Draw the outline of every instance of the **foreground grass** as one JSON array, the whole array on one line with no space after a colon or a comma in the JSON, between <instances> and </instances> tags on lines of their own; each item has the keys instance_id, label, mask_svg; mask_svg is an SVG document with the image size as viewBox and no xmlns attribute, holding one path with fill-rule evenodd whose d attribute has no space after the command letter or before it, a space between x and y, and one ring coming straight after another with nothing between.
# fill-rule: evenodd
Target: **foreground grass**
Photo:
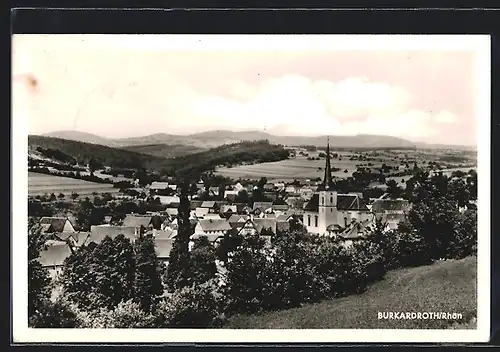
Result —
<instances>
[{"instance_id":1,"label":"foreground grass","mask_svg":"<svg viewBox=\"0 0 500 352\"><path fill-rule=\"evenodd\" d=\"M396 270L387 273L386 278L370 287L365 293L281 311L263 313L249 316L237 315L230 318L226 328L245 329L397 329L441 329L445 328L466 329L476 329L475 321L477 302L476 274L477 262L476 257L469 257L464 259L440 262L429 266ZM378 320L378 312L446 312L463 314L461 320Z\"/></svg>"}]
</instances>

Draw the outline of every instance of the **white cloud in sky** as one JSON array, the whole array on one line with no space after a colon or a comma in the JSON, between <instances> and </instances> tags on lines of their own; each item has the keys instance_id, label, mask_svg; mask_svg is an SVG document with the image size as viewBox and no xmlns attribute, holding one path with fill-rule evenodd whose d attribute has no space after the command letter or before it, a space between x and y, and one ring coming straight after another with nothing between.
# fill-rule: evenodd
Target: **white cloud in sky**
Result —
<instances>
[{"instance_id":1,"label":"white cloud in sky","mask_svg":"<svg viewBox=\"0 0 500 352\"><path fill-rule=\"evenodd\" d=\"M433 119L440 121L450 121L454 115L448 112L439 112L435 116L430 113L410 108L412 97L410 93L401 87L394 87L382 82L373 82L365 77L353 77L337 82L322 80L317 82L298 75L287 75L282 77L265 81L258 87L245 86L244 81L234 84L241 99L217 96L203 97L193 100L191 114L199 118L205 117L224 125L239 129L264 128L273 129L273 133L307 135L330 134L383 134L411 138L422 138L436 133L431 123Z\"/></svg>"}]
</instances>

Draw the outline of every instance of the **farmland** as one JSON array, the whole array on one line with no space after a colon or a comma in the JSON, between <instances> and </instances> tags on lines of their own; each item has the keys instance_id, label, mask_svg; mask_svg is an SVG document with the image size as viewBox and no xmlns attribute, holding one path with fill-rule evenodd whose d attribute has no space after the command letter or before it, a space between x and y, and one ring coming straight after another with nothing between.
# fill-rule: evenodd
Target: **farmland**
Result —
<instances>
[{"instance_id":1,"label":"farmland","mask_svg":"<svg viewBox=\"0 0 500 352\"><path fill-rule=\"evenodd\" d=\"M82 180L63 177L29 172L28 175L28 196L34 196L54 193L57 195L62 193L68 196L73 192L77 193L81 196L91 196L94 192L99 193L117 193L119 190L111 185L91 182Z\"/></svg>"},{"instance_id":2,"label":"farmland","mask_svg":"<svg viewBox=\"0 0 500 352\"><path fill-rule=\"evenodd\" d=\"M310 160L305 156L297 156L297 157L275 162L264 163L249 165L245 165L229 168L218 168L217 173L224 176L234 178L244 178L257 179L261 177L266 177L267 179L280 180L309 179L322 178L324 174L325 158L319 158L319 160ZM340 158L331 159L331 167L341 169L332 172L332 176L339 178L343 178L351 176L357 170L357 165L366 164L366 162L357 160L351 160L349 159L357 154L345 152L337 152ZM370 161L370 167L380 167L384 162L388 165L398 166L396 161L380 159L382 161ZM317 157L319 153L308 153L312 157Z\"/></svg>"},{"instance_id":3,"label":"farmland","mask_svg":"<svg viewBox=\"0 0 500 352\"><path fill-rule=\"evenodd\" d=\"M374 170L380 168L383 164L392 167L391 172L398 172L413 168L414 163L425 168L430 167L430 163L439 160L439 164L444 174L450 175L454 170L461 170L467 172L471 169L475 169L476 160L474 153L452 151L432 150L393 150L389 151L356 152L340 151L330 151L338 156L331 159L332 168L340 169L331 173L335 178L344 178L352 176L353 172L360 166ZM217 169L216 174L235 179L241 178L256 179L264 176L269 180L293 181L293 180L322 178L324 174L325 158L318 158L320 151L315 151L302 154L297 153L295 157L281 161L231 167L222 167ZM407 180L412 176L393 176L386 179L394 179L402 186L402 180ZM447 161L446 158L454 158L458 160Z\"/></svg>"}]
</instances>

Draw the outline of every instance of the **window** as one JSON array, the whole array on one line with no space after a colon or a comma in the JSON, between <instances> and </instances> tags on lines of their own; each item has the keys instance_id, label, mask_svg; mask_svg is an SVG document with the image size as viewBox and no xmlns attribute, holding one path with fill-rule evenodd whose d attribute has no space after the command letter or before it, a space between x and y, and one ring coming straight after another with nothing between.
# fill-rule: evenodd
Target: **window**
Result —
<instances>
[{"instance_id":1,"label":"window","mask_svg":"<svg viewBox=\"0 0 500 352\"><path fill-rule=\"evenodd\" d=\"M315 216L315 227L318 227L318 216Z\"/></svg>"},{"instance_id":2,"label":"window","mask_svg":"<svg viewBox=\"0 0 500 352\"><path fill-rule=\"evenodd\" d=\"M333 208L330 208L331 212L333 212Z\"/></svg>"},{"instance_id":3,"label":"window","mask_svg":"<svg viewBox=\"0 0 500 352\"><path fill-rule=\"evenodd\" d=\"M308 215L308 226L311 226L311 217L312 216Z\"/></svg>"},{"instance_id":4,"label":"window","mask_svg":"<svg viewBox=\"0 0 500 352\"><path fill-rule=\"evenodd\" d=\"M321 204L324 205L324 197L322 197L321 200Z\"/></svg>"},{"instance_id":5,"label":"window","mask_svg":"<svg viewBox=\"0 0 500 352\"><path fill-rule=\"evenodd\" d=\"M333 204L333 197L330 197L330 203Z\"/></svg>"}]
</instances>

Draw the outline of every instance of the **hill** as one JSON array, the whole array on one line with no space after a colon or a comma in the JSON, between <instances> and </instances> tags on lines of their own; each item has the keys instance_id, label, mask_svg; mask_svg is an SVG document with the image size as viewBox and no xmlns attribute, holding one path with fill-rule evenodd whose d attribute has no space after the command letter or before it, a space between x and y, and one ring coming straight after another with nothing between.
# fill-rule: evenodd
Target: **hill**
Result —
<instances>
[{"instance_id":1,"label":"hill","mask_svg":"<svg viewBox=\"0 0 500 352\"><path fill-rule=\"evenodd\" d=\"M106 166L134 169L144 168L175 176L186 173L202 173L206 171L214 170L218 166L224 166L228 167L245 163L249 164L262 162L277 161L288 158L289 151L278 145L273 145L266 141L243 142L224 145L199 152L167 159L163 157L138 153L130 150L57 138L40 136L28 136L29 149L33 151L39 148L50 149L50 155L55 155L64 162L69 163L74 160L80 164L86 164L92 159Z\"/></svg>"},{"instance_id":2,"label":"hill","mask_svg":"<svg viewBox=\"0 0 500 352\"><path fill-rule=\"evenodd\" d=\"M130 151L97 144L82 142L59 138L30 135L28 138L28 147L32 150L39 148L56 150L75 159L80 164L87 164L90 159L94 159L107 166L119 168L131 168L150 167L156 163L161 163L164 159L156 157L150 155L146 155Z\"/></svg>"},{"instance_id":3,"label":"hill","mask_svg":"<svg viewBox=\"0 0 500 352\"><path fill-rule=\"evenodd\" d=\"M71 131L53 132L48 135L69 139L115 147L120 147L144 145L159 144L177 144L196 147L206 149L226 144L231 144L246 141L268 140L274 144L280 144L288 146L313 145L324 148L327 136L306 137L302 136L279 136L260 131L242 131L238 132L226 130L216 130L187 135L177 135L160 133L146 136L128 138L110 139L86 133ZM398 137L371 135L357 135L355 136L330 136L330 145L335 148L415 148L415 143Z\"/></svg>"},{"instance_id":4,"label":"hill","mask_svg":"<svg viewBox=\"0 0 500 352\"><path fill-rule=\"evenodd\" d=\"M115 147L118 145L111 139L103 137L93 134L84 132L76 131L57 131L49 133L42 135L45 137L50 137L69 140L77 141L86 143L97 144L111 147Z\"/></svg>"},{"instance_id":5,"label":"hill","mask_svg":"<svg viewBox=\"0 0 500 352\"><path fill-rule=\"evenodd\" d=\"M199 152L204 151L204 149L194 146L179 144L148 144L146 145L134 145L122 147L120 148L122 149L138 153L150 155L165 158L170 158L182 156Z\"/></svg>"},{"instance_id":6,"label":"hill","mask_svg":"<svg viewBox=\"0 0 500 352\"><path fill-rule=\"evenodd\" d=\"M359 329L440 329L452 326L456 328L469 329L476 329L474 319L476 315L477 300L476 296L477 288L476 282L477 260L474 256L458 260L453 260L441 262L428 266L396 270L388 273L383 281L374 284L363 294L350 296L292 309L248 316L240 315L231 317L226 328L245 329ZM378 312L458 312L463 315L462 319L454 323L446 320L378 320Z\"/></svg>"}]
</instances>

